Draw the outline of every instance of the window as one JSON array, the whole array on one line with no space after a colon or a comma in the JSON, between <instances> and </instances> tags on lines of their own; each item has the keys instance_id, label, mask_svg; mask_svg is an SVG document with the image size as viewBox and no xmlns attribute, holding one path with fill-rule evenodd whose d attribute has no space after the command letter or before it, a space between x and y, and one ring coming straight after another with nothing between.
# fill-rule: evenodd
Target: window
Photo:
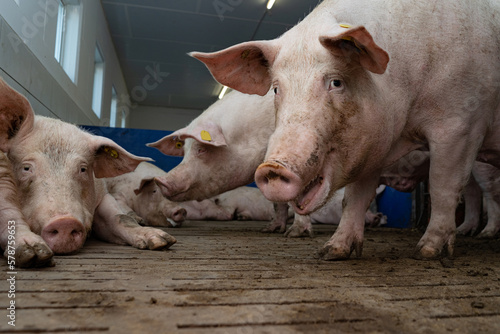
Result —
<instances>
[{"instance_id":1,"label":"window","mask_svg":"<svg viewBox=\"0 0 500 334\"><path fill-rule=\"evenodd\" d=\"M116 91L114 87L112 87L112 97L111 101L110 120L110 127L116 127L117 121L116 123L117 111L118 103L118 99Z\"/></svg>"},{"instance_id":2,"label":"window","mask_svg":"<svg viewBox=\"0 0 500 334\"><path fill-rule=\"evenodd\" d=\"M101 117L102 97L103 90L104 76L104 61L100 50L98 45L96 45L95 53L94 57L94 80L93 89L92 104L92 108L94 112L99 119Z\"/></svg>"},{"instance_id":3,"label":"window","mask_svg":"<svg viewBox=\"0 0 500 334\"><path fill-rule=\"evenodd\" d=\"M125 110L122 110L121 115L121 128L125 128L126 126L126 114Z\"/></svg>"},{"instance_id":4,"label":"window","mask_svg":"<svg viewBox=\"0 0 500 334\"><path fill-rule=\"evenodd\" d=\"M73 82L76 82L76 73L78 57L80 26L81 8L79 0L56 0L59 4L58 10L55 48L54 57L61 65L67 74Z\"/></svg>"}]
</instances>

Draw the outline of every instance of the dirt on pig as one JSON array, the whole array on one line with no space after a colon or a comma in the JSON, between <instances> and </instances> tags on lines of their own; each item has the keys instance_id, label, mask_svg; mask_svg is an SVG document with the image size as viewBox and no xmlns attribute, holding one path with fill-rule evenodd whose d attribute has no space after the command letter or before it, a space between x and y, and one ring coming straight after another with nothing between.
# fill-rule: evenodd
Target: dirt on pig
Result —
<instances>
[{"instance_id":1,"label":"dirt on pig","mask_svg":"<svg viewBox=\"0 0 500 334\"><path fill-rule=\"evenodd\" d=\"M315 253L334 231L334 226L314 225L315 238L288 239L279 234L260 234L264 222L214 222L188 221L179 229L167 229L179 242L167 251L143 251L129 247L109 244L91 238L78 254L55 257L56 266L51 268L16 270L16 328L11 327L6 321L0 322L0 333L90 332L99 333L355 333L498 333L500 329L500 241L458 236L453 259L425 261L412 259L413 251L422 233L412 229L371 228L366 230L363 253L359 259L353 255L348 261L328 262L316 259ZM4 259L1 263L0 285L1 291L7 291L8 266ZM0 304L5 313L10 299L1 297Z\"/></svg>"}]
</instances>

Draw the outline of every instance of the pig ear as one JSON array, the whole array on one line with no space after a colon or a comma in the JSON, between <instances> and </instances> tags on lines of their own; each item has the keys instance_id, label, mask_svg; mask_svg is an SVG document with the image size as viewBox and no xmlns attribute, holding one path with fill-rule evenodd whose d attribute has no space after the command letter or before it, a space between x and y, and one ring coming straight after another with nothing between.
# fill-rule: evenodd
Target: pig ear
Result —
<instances>
[{"instance_id":1,"label":"pig ear","mask_svg":"<svg viewBox=\"0 0 500 334\"><path fill-rule=\"evenodd\" d=\"M139 188L135 189L134 188L134 192L137 196L138 195L143 191L145 186L146 186L152 182L154 182L154 177L149 177L147 178L143 178L140 183Z\"/></svg>"},{"instance_id":2,"label":"pig ear","mask_svg":"<svg viewBox=\"0 0 500 334\"><path fill-rule=\"evenodd\" d=\"M203 62L207 67L215 79L220 83L243 93L264 95L269 91L271 84L271 78L268 69L274 61L278 49L274 41L253 41L239 44L217 52L211 53L191 52L189 55Z\"/></svg>"},{"instance_id":3,"label":"pig ear","mask_svg":"<svg viewBox=\"0 0 500 334\"><path fill-rule=\"evenodd\" d=\"M361 66L374 73L379 74L383 74L387 67L389 60L389 56L386 51L381 48L374 42L372 37L365 27L361 26L351 28L349 25L339 25L341 30L330 36L320 36L319 39L322 45L334 54L351 58L358 59Z\"/></svg>"},{"instance_id":4,"label":"pig ear","mask_svg":"<svg viewBox=\"0 0 500 334\"><path fill-rule=\"evenodd\" d=\"M22 95L9 86L0 77L0 149L4 152L8 152L12 138L17 135L21 136L26 133L28 133L32 130L34 122L34 113L28 100Z\"/></svg>"},{"instance_id":5,"label":"pig ear","mask_svg":"<svg viewBox=\"0 0 500 334\"><path fill-rule=\"evenodd\" d=\"M219 125L212 122L206 121L204 122L199 122L198 126L184 128L164 137L156 142L147 144L147 146L156 148L166 155L183 156L184 152L183 146L186 138L192 138L201 143L218 147L227 145L225 137Z\"/></svg>"},{"instance_id":6,"label":"pig ear","mask_svg":"<svg viewBox=\"0 0 500 334\"><path fill-rule=\"evenodd\" d=\"M128 152L113 141L107 138L99 136L90 135L90 149L95 152L95 157L93 167L95 177L100 178L113 177L130 172L134 171L139 164L144 161L153 161L149 158L136 156Z\"/></svg>"},{"instance_id":7,"label":"pig ear","mask_svg":"<svg viewBox=\"0 0 500 334\"><path fill-rule=\"evenodd\" d=\"M184 140L180 137L184 130L185 129L181 129L167 136L166 136L155 142L146 144L146 146L156 148L164 154L170 156L184 156Z\"/></svg>"}]
</instances>

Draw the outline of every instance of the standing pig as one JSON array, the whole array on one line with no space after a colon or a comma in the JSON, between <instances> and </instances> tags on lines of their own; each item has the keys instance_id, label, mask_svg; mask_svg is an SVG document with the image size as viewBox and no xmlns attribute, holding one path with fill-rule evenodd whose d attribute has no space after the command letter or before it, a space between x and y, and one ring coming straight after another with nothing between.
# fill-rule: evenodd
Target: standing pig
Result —
<instances>
[{"instance_id":1,"label":"standing pig","mask_svg":"<svg viewBox=\"0 0 500 334\"><path fill-rule=\"evenodd\" d=\"M122 213L113 197L107 193L104 181L100 178L116 176L134 170L139 163L150 159L134 156L112 141L106 138L92 135L79 129L75 126L58 120L34 115L29 103L23 96L1 81L0 86L0 149L8 154L20 195L20 208L32 232L40 235L53 252L57 254L72 253L82 247L91 229L102 239L109 242L131 245L138 248L158 249L168 247L175 243L175 239L161 230L139 226L136 221Z\"/></svg>"},{"instance_id":2,"label":"standing pig","mask_svg":"<svg viewBox=\"0 0 500 334\"><path fill-rule=\"evenodd\" d=\"M165 154L175 156L184 156L182 162L167 174L156 179L164 196L171 200L177 201L200 200L209 198L227 191L253 182L255 170L263 160L269 138L274 129L273 98L271 93L264 97L244 94L233 91L211 106L185 128L178 130L154 143L147 145L156 148ZM271 232L278 229L281 233L285 232L289 206L283 203L277 205L275 219L263 230ZM294 224L287 232L288 236L312 235L309 217L296 217Z\"/></svg>"},{"instance_id":3,"label":"standing pig","mask_svg":"<svg viewBox=\"0 0 500 334\"><path fill-rule=\"evenodd\" d=\"M381 170L412 150L428 147L430 153L429 183L433 207L428 227L417 246L416 257L433 258L445 253L452 254L455 237L455 209L476 157L500 168L500 41L500 2L492 0L449 0L416 2L408 0L325 0L300 23L275 40L246 42L215 53L192 52L192 56L202 61L220 83L245 93L265 95L271 89L275 95L276 128L270 140L264 163L260 165L255 174L257 184L267 198L277 202L293 202L297 213L306 215L321 207L339 189L345 186L344 209L340 224L332 238L319 251L324 260L347 259L354 249L360 256L363 242L363 215L375 193Z\"/></svg>"}]
</instances>

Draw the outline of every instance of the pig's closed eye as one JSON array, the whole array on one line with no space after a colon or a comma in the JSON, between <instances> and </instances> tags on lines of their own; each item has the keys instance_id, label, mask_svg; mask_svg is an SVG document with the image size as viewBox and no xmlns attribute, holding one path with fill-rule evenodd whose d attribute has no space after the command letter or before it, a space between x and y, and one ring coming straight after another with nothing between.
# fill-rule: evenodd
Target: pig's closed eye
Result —
<instances>
[{"instance_id":1,"label":"pig's closed eye","mask_svg":"<svg viewBox=\"0 0 500 334\"><path fill-rule=\"evenodd\" d=\"M207 151L206 148L201 147L197 149L197 154L199 155L203 154Z\"/></svg>"}]
</instances>

